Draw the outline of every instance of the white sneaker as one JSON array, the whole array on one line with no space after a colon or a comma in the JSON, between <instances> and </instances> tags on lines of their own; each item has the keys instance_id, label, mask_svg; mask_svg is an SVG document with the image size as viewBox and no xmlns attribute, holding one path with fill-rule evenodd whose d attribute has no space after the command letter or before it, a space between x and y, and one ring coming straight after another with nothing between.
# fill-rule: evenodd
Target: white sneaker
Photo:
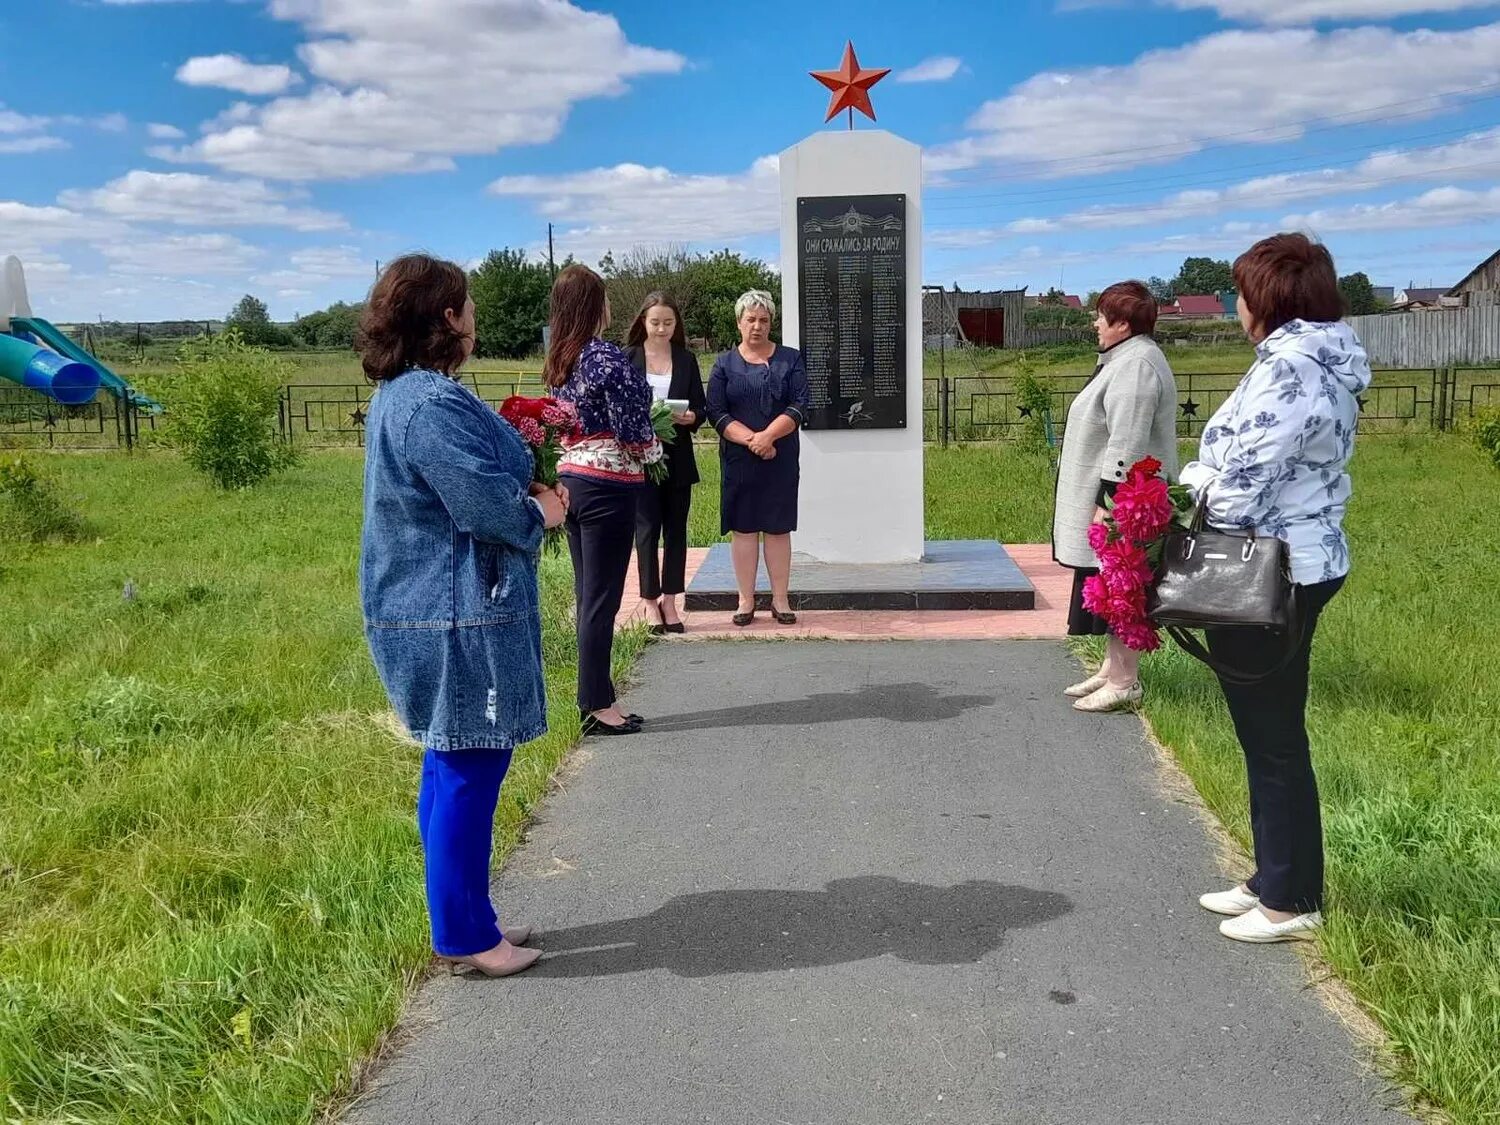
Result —
<instances>
[{"instance_id":1,"label":"white sneaker","mask_svg":"<svg viewBox=\"0 0 1500 1125\"><path fill-rule=\"evenodd\" d=\"M1137 682L1126 688L1120 689L1110 687L1106 684L1089 695L1075 701L1073 708L1078 711L1096 713L1132 708L1144 698L1141 683Z\"/></svg>"},{"instance_id":2,"label":"white sneaker","mask_svg":"<svg viewBox=\"0 0 1500 1125\"><path fill-rule=\"evenodd\" d=\"M1066 688L1063 693L1066 697L1075 698L1081 698L1089 695L1105 685L1106 677L1102 674L1095 674L1094 676Z\"/></svg>"},{"instance_id":3,"label":"white sneaker","mask_svg":"<svg viewBox=\"0 0 1500 1125\"><path fill-rule=\"evenodd\" d=\"M1237 886L1226 891L1206 893L1199 898L1199 903L1204 909L1217 914L1232 916L1240 916L1252 910L1259 905L1259 897Z\"/></svg>"},{"instance_id":4,"label":"white sneaker","mask_svg":"<svg viewBox=\"0 0 1500 1125\"><path fill-rule=\"evenodd\" d=\"M1222 935L1237 941L1258 944L1303 940L1312 940L1322 925L1321 912L1303 914L1284 922L1273 922L1258 908L1236 917L1227 919L1220 924L1219 929Z\"/></svg>"}]
</instances>

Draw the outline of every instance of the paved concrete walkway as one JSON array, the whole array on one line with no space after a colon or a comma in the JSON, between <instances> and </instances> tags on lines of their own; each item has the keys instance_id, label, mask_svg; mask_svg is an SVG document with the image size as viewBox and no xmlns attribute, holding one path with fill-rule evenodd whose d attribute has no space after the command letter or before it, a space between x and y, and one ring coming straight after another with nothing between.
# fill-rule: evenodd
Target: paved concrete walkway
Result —
<instances>
[{"instance_id":1,"label":"paved concrete walkway","mask_svg":"<svg viewBox=\"0 0 1500 1125\"><path fill-rule=\"evenodd\" d=\"M1349 1036L1304 987L1304 973L1291 951L1228 943L1193 899L1221 883L1208 839L1187 808L1164 795L1138 720L1076 715L1056 693L1078 671L1058 641L993 643L656 645L627 703L652 719L648 736L590 742L495 886L503 919L535 922L546 957L531 973L505 981L440 977L426 987L409 1016L406 1040L350 1113L356 1123L969 1123L1029 1125L1286 1121L1386 1125L1404 1120L1380 1080L1362 1069Z\"/></svg>"}]
</instances>

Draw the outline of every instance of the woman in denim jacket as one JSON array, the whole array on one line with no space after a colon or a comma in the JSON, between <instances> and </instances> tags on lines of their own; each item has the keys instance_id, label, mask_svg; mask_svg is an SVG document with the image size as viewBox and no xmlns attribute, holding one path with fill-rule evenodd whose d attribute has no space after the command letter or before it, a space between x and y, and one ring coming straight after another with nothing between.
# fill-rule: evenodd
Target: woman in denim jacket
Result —
<instances>
[{"instance_id":1,"label":"woman in denim jacket","mask_svg":"<svg viewBox=\"0 0 1500 1125\"><path fill-rule=\"evenodd\" d=\"M1366 353L1350 327L1341 321L1343 306L1331 254L1301 234L1281 234L1259 242L1237 260L1234 267L1239 318L1256 349L1256 362L1204 428L1198 459L1183 467L1179 478L1204 507L1208 521L1217 527L1246 529L1287 542L1303 628L1300 644L1288 663L1251 685L1220 682L1246 760L1256 872L1243 884L1199 899L1207 910L1232 916L1219 925L1222 934L1238 941L1265 943L1311 938L1321 924L1324 864L1318 795L1305 720L1311 643L1320 613L1343 585L1350 561L1341 521L1352 489L1346 468L1353 451L1360 394L1372 380ZM1208 646L1219 662L1252 674L1274 667L1285 653L1283 638L1256 628L1207 629Z\"/></svg>"},{"instance_id":2,"label":"woman in denim jacket","mask_svg":"<svg viewBox=\"0 0 1500 1125\"><path fill-rule=\"evenodd\" d=\"M364 308L357 345L366 375L378 385L367 418L360 584L366 635L376 667L396 714L425 751L418 808L434 949L452 968L467 965L493 977L525 970L541 953L524 949L529 927L499 929L488 891L494 810L514 748L546 732L537 560L543 529L560 525L565 515L566 493L532 484L532 456L517 432L453 377L474 348L474 308L461 267L420 254L393 260L377 281Z\"/></svg>"}]
</instances>

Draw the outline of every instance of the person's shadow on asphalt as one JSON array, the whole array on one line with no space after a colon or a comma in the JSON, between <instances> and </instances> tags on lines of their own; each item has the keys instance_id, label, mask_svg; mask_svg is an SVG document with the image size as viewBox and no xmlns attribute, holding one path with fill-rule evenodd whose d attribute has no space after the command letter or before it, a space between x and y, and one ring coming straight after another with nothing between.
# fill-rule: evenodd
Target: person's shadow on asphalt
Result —
<instances>
[{"instance_id":1,"label":"person's shadow on asphalt","mask_svg":"<svg viewBox=\"0 0 1500 1125\"><path fill-rule=\"evenodd\" d=\"M676 715L652 716L647 730L657 733L764 726L798 726L868 719L878 719L906 723L927 723L951 720L972 709L996 704L995 696L945 694L930 684L921 683L868 684L855 691L821 693L798 699L773 701L744 706L702 710Z\"/></svg>"},{"instance_id":2,"label":"person's shadow on asphalt","mask_svg":"<svg viewBox=\"0 0 1500 1125\"><path fill-rule=\"evenodd\" d=\"M546 955L525 977L582 978L665 968L682 977L777 971L854 962L888 954L919 964L972 964L1001 945L1008 931L1052 921L1073 909L1070 900L1061 893L974 879L949 887L904 882L891 877L869 876L832 881L823 891L756 889L714 891L677 896L648 915L539 933L531 941Z\"/></svg>"}]
</instances>

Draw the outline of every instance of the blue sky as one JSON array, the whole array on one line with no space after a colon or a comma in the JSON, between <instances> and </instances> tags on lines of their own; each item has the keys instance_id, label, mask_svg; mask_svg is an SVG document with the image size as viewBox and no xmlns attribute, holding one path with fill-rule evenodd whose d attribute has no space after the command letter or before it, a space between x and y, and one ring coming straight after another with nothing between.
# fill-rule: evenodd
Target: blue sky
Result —
<instances>
[{"instance_id":1,"label":"blue sky","mask_svg":"<svg viewBox=\"0 0 1500 1125\"><path fill-rule=\"evenodd\" d=\"M7 0L7 30L26 44L0 58L0 252L23 258L36 312L57 321L222 316L244 291L262 296L279 318L364 294L377 261L419 247L468 263L505 244L540 252L551 220L558 250L588 261L638 245L728 246L776 259L776 154L823 126L826 94L805 72L836 67L846 37L853 37L862 65L895 70L873 93L880 124L925 148L925 282L1085 293L1126 276L1172 275L1186 255L1229 257L1273 229L1304 228L1330 244L1342 272L1365 270L1378 285L1451 284L1500 245L1500 3L1475 0L890 0L730 3L678 0L575 4L561 0Z\"/></svg>"}]
</instances>

